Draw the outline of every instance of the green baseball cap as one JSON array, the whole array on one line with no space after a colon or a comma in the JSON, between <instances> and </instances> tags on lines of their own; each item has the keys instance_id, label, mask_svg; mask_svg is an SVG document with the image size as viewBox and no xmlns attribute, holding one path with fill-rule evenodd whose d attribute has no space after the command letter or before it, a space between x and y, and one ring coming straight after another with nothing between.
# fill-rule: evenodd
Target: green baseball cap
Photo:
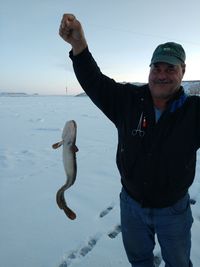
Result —
<instances>
[{"instance_id":1,"label":"green baseball cap","mask_svg":"<svg viewBox=\"0 0 200 267\"><path fill-rule=\"evenodd\" d=\"M161 62L168 63L173 65L177 65L185 63L186 56L185 52L183 48L180 44L173 42L166 42L168 43L161 44L156 48L152 56L150 66L155 63Z\"/></svg>"}]
</instances>

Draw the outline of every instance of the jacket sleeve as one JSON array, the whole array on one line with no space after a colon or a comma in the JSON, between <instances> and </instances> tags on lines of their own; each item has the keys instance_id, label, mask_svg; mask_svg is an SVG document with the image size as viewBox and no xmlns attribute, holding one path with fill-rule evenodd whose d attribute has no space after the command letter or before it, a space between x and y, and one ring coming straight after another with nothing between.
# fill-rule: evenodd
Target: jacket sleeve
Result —
<instances>
[{"instance_id":1,"label":"jacket sleeve","mask_svg":"<svg viewBox=\"0 0 200 267\"><path fill-rule=\"evenodd\" d=\"M130 84L124 85L116 82L112 79L104 75L100 70L91 54L87 47L81 54L74 56L70 50L70 57L73 62L73 66L75 74L81 86L86 93L98 108L102 110L105 115L117 126L119 119L119 115L122 111L122 108L124 104L126 96L126 92L128 92L127 87L130 87Z\"/></svg>"},{"instance_id":2,"label":"jacket sleeve","mask_svg":"<svg viewBox=\"0 0 200 267\"><path fill-rule=\"evenodd\" d=\"M190 96L191 101L192 100L191 104L191 108L194 110L193 115L194 115L192 119L191 117L191 121L194 121L195 123L195 130L194 128L195 134L195 144L198 146L195 148L200 149L200 97L198 96Z\"/></svg>"},{"instance_id":3,"label":"jacket sleeve","mask_svg":"<svg viewBox=\"0 0 200 267\"><path fill-rule=\"evenodd\" d=\"M197 131L198 135L198 147L200 150L200 97L198 97L198 127Z\"/></svg>"}]
</instances>

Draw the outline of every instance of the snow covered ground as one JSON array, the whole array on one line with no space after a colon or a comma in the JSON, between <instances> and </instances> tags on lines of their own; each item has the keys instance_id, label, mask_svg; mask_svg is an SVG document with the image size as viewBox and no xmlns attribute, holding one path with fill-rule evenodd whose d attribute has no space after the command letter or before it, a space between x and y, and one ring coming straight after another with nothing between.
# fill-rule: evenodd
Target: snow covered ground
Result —
<instances>
[{"instance_id":1,"label":"snow covered ground","mask_svg":"<svg viewBox=\"0 0 200 267\"><path fill-rule=\"evenodd\" d=\"M0 97L0 122L1 128L0 135L1 139L0 150L0 266L5 267L122 267L130 267L122 245L120 229L119 206L120 178L115 163L115 156L117 137L115 128L91 102L87 97L45 96L33 96L31 97ZM71 119L77 120L78 128L77 145L80 149L77 154L78 172L75 185L67 191L66 196L69 206L77 213L77 219L71 222L58 207L55 200L55 196L58 189L65 181L65 177L61 155L62 150L52 150L51 145L60 140L62 129L66 121ZM200 266L199 246L200 242L200 151L199 153L196 178L190 190L191 196L197 203L192 206L194 218L192 234L193 245L192 250L192 259L195 267ZM155 254L160 257L158 244L155 249ZM164 266L163 261L159 266Z\"/></svg>"}]
</instances>

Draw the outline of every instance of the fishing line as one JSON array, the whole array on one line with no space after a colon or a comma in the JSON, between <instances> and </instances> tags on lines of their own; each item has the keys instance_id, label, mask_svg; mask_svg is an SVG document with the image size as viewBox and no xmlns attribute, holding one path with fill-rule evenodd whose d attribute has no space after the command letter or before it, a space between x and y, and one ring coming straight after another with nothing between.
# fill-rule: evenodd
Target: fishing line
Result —
<instances>
[{"instance_id":1,"label":"fishing line","mask_svg":"<svg viewBox=\"0 0 200 267\"><path fill-rule=\"evenodd\" d=\"M138 32L126 29L117 27L104 26L97 24L85 23L89 26L93 26L92 27L101 29L102 30L113 31L117 32L128 33L132 35L137 35L145 37L148 37L154 39L156 38L157 39L169 40L170 39L176 42L181 43L193 45L198 46L200 46L200 43L188 41L182 40L184 39L179 39L172 37L161 35L152 34L150 33Z\"/></svg>"}]
</instances>

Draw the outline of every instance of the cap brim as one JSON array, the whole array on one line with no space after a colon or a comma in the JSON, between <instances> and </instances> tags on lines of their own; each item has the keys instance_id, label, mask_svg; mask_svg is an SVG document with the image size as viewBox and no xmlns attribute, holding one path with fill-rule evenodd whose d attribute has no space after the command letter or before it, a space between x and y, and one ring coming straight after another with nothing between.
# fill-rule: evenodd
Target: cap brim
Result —
<instances>
[{"instance_id":1,"label":"cap brim","mask_svg":"<svg viewBox=\"0 0 200 267\"><path fill-rule=\"evenodd\" d=\"M151 60L150 67L153 64L160 62L168 63L169 64L176 65L183 64L183 61L182 61L176 57L171 56L167 55L168 56L162 55L158 55L160 56L155 57Z\"/></svg>"}]
</instances>

